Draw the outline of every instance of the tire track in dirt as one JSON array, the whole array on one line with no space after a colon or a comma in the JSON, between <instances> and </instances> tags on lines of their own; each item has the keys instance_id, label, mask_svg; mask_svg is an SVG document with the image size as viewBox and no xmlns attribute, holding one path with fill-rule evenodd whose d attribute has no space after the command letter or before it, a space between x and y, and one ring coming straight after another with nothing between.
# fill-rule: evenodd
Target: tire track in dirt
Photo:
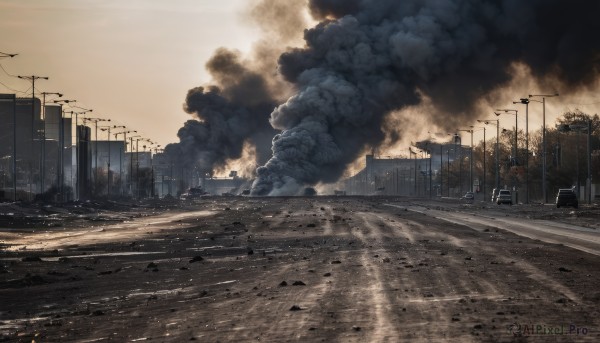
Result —
<instances>
[{"instance_id":1,"label":"tire track in dirt","mask_svg":"<svg viewBox=\"0 0 600 343\"><path fill-rule=\"evenodd\" d=\"M103 226L99 225L91 229L87 228L62 230L61 231L53 230L39 231L32 235L23 236L17 235L10 237L11 245L8 250L11 251L17 251L25 248L29 250L45 250L62 249L73 245L82 246L103 243L120 242L133 239L142 239L151 235L150 231L180 229L192 226L192 223L181 224L181 220L192 218L205 218L215 214L214 212L202 210L198 211L150 217L136 218L131 221Z\"/></svg>"}]
</instances>

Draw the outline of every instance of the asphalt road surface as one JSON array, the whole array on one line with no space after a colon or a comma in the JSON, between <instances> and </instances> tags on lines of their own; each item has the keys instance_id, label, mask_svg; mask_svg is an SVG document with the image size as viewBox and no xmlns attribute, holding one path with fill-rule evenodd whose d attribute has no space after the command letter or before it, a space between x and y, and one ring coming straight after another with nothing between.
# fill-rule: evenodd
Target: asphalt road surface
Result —
<instances>
[{"instance_id":1,"label":"asphalt road surface","mask_svg":"<svg viewBox=\"0 0 600 343\"><path fill-rule=\"evenodd\" d=\"M184 209L172 209L150 216L39 229L0 228L0 341L43 342L136 342L140 341L177 342L193 340L204 342L391 342L408 341L495 342L600 341L600 237L597 213L585 217L569 209L556 209L549 206L526 207L388 198L348 197L267 198L231 198L202 199Z\"/></svg>"}]
</instances>

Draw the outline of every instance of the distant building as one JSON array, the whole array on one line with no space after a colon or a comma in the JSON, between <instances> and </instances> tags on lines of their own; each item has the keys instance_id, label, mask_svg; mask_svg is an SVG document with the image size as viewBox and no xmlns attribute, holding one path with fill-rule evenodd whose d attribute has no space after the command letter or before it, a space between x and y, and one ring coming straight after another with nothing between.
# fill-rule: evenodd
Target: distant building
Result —
<instances>
[{"instance_id":1,"label":"distant building","mask_svg":"<svg viewBox=\"0 0 600 343\"><path fill-rule=\"evenodd\" d=\"M42 167L43 181L42 185L43 191L47 191L53 186L58 188L65 187L69 189L68 193L72 194L75 188L76 176L74 168L75 162L73 153L72 118L63 118L62 107L55 105L45 105L44 131L43 135L45 138L42 148L45 158Z\"/></svg>"},{"instance_id":2,"label":"distant building","mask_svg":"<svg viewBox=\"0 0 600 343\"><path fill-rule=\"evenodd\" d=\"M345 193L349 195L385 195L418 196L441 195L442 186L446 189L447 185L440 184L442 166L455 159L454 149L465 155L469 150L453 144L439 145L427 154L415 154L413 158L403 157L377 157L370 155L365 155L365 168L352 176L338 183L338 193ZM418 158L418 155L426 156Z\"/></svg>"},{"instance_id":3,"label":"distant building","mask_svg":"<svg viewBox=\"0 0 600 343\"><path fill-rule=\"evenodd\" d=\"M204 191L212 195L238 195L242 193L244 184L249 186L249 181L243 178L238 177L236 172L231 172L230 177L224 178L217 178L213 177L209 178L203 178L201 181L201 186L203 187Z\"/></svg>"},{"instance_id":4,"label":"distant building","mask_svg":"<svg viewBox=\"0 0 600 343\"><path fill-rule=\"evenodd\" d=\"M422 186L423 172L427 173L429 158L412 159L399 157L397 158L388 157L384 158L378 158L372 155L365 155L365 168L353 176L343 181L343 191L348 195L415 195L419 190L419 186Z\"/></svg>"},{"instance_id":5,"label":"distant building","mask_svg":"<svg viewBox=\"0 0 600 343\"><path fill-rule=\"evenodd\" d=\"M89 199L92 195L92 184L91 180L92 168L91 170L92 162L91 135L91 128L83 125L78 125L76 128L76 138L77 142L76 149L76 162L77 176L75 186L75 194L77 194L76 199L81 200Z\"/></svg>"},{"instance_id":6,"label":"distant building","mask_svg":"<svg viewBox=\"0 0 600 343\"><path fill-rule=\"evenodd\" d=\"M4 198L13 199L15 185L13 171L14 153L16 149L16 180L17 198L23 200L31 200L41 189L41 168L42 162L41 153L43 125L40 112L41 104L38 98L17 98L12 94L0 94L0 143L0 174Z\"/></svg>"},{"instance_id":7,"label":"distant building","mask_svg":"<svg viewBox=\"0 0 600 343\"><path fill-rule=\"evenodd\" d=\"M125 148L125 143L121 140L115 141L91 141L92 158L91 165L93 178L98 177L97 185L98 189L96 195L122 195L126 194L126 184L125 180L128 174L128 170L125 164L126 155Z\"/></svg>"}]
</instances>

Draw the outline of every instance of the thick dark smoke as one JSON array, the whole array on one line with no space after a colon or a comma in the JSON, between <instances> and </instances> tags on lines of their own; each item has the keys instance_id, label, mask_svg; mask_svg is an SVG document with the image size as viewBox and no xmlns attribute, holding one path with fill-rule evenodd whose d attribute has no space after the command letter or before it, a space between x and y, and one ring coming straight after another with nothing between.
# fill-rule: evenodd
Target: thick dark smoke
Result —
<instances>
[{"instance_id":1,"label":"thick dark smoke","mask_svg":"<svg viewBox=\"0 0 600 343\"><path fill-rule=\"evenodd\" d=\"M188 90L184 110L194 116L195 120L188 120L178 132L180 142L167 146L166 153L177 158L178 163L188 166L194 165L206 172L211 172L225 165L227 160L241 158L244 144L248 143L256 148L256 160L258 164L266 162L271 155L269 143L276 131L268 123L269 113L277 106L263 76L247 69L240 59L239 54L225 49L219 49L207 64L207 68L218 86L199 87Z\"/></svg>"},{"instance_id":2,"label":"thick dark smoke","mask_svg":"<svg viewBox=\"0 0 600 343\"><path fill-rule=\"evenodd\" d=\"M257 171L258 177L253 186L253 195L299 194L304 186L337 180L349 164L367 147L377 147L384 139L382 127L388 113L421 103L423 95L432 100L437 112L424 114L441 126L461 120L470 122L477 116L474 110L477 100L511 80L510 67L516 63L528 65L533 76L541 79L551 76L560 80L564 87L560 93L572 91L595 80L598 75L600 43L596 36L600 29L600 2L583 0L487 0L309 0L309 8L314 18L322 21L317 26L305 32L306 47L285 52L279 59L280 71L287 81L295 84L298 92L271 113L271 124L282 132L273 139L273 157ZM398 127L400 133L411 128Z\"/></svg>"},{"instance_id":3,"label":"thick dark smoke","mask_svg":"<svg viewBox=\"0 0 600 343\"><path fill-rule=\"evenodd\" d=\"M254 0L248 9L248 18L262 29L264 38L255 44L249 56L242 57L239 53L222 48L217 50L206 66L212 78L212 86L194 88L188 91L184 109L195 118L187 121L178 133L179 143L168 145L165 149L166 154L179 165L186 167L198 167L204 172L212 172L224 168L228 160L234 160L241 157L246 143L256 151L256 165L264 164L271 156L271 140L277 131L272 128L269 122L269 116L275 107L289 97L292 88L277 72L277 59L287 45L301 38L301 31L306 25L302 13L307 3L300 1L291 3L286 0Z\"/></svg>"}]
</instances>

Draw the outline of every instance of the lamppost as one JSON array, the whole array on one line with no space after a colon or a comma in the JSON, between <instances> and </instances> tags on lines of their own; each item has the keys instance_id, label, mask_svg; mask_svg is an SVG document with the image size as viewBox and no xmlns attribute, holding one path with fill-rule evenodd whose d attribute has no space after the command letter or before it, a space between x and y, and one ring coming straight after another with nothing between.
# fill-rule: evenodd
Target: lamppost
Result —
<instances>
[{"instance_id":1,"label":"lamppost","mask_svg":"<svg viewBox=\"0 0 600 343\"><path fill-rule=\"evenodd\" d=\"M153 160L152 149L154 148L156 154L157 149L162 145L159 145L155 143L152 144L150 148L151 166L151 183L152 187L151 192L151 197L154 198L155 198L156 193L155 186L156 188L155 181L154 167Z\"/></svg>"},{"instance_id":2,"label":"lamppost","mask_svg":"<svg viewBox=\"0 0 600 343\"><path fill-rule=\"evenodd\" d=\"M580 190L580 180L579 176L580 172L579 163L579 134L584 131L587 131L587 169L586 192L588 204L591 204L591 184L592 180L591 167L591 130L592 132L591 123L591 118L586 118L586 124L571 124L561 125L558 129L559 131L564 132L574 131L577 132L576 154L577 160L576 164L577 166L577 177L576 181L577 187L577 193L579 196Z\"/></svg>"},{"instance_id":3,"label":"lamppost","mask_svg":"<svg viewBox=\"0 0 600 343\"><path fill-rule=\"evenodd\" d=\"M502 111L505 113L510 114L514 114L515 116L515 134L514 141L515 139L514 147L514 151L513 155L514 163L515 165L517 162L518 142L517 138L518 130L518 110L510 109L498 109L495 111ZM500 116L501 114L502 113L494 112L496 116ZM510 113L513 112L515 113Z\"/></svg>"},{"instance_id":4,"label":"lamppost","mask_svg":"<svg viewBox=\"0 0 600 343\"><path fill-rule=\"evenodd\" d=\"M119 180L120 186L119 184L120 191L120 195L123 196L123 175L122 171L123 157L123 149L120 149L120 153L119 172ZM121 133L123 136L123 142L126 150L127 140L127 134L130 133L137 133L137 131L133 130L128 130L130 131L126 131L115 133L114 134L116 140ZM121 127L125 128L125 125Z\"/></svg>"},{"instance_id":5,"label":"lamppost","mask_svg":"<svg viewBox=\"0 0 600 343\"><path fill-rule=\"evenodd\" d=\"M61 200L65 199L64 198L63 189L64 191L64 144L64 122L63 118L66 113L70 113L71 115L76 114L74 111L66 112L62 107L63 103L69 105L76 102L76 100L64 99L59 100L53 100L53 102L61 106L61 116L59 120L58 145L57 171L57 186L60 192Z\"/></svg>"},{"instance_id":6,"label":"lamppost","mask_svg":"<svg viewBox=\"0 0 600 343\"><path fill-rule=\"evenodd\" d=\"M107 198L110 198L110 194L111 174L111 152L110 135L111 126L107 126L103 131L108 131L108 140L107 144L108 144L107 150L108 148L107 175ZM112 128L125 128L127 127L120 125L122 126L113 125Z\"/></svg>"},{"instance_id":7,"label":"lamppost","mask_svg":"<svg viewBox=\"0 0 600 343\"><path fill-rule=\"evenodd\" d=\"M525 181L526 190L525 195L526 195L525 199L525 203L528 204L529 202L529 167L528 162L529 158L528 141L528 106L530 101L529 98L522 98L518 101L514 101L513 104L524 104L526 107L526 125L525 134L526 138L525 157L525 165L526 183Z\"/></svg>"},{"instance_id":8,"label":"lamppost","mask_svg":"<svg viewBox=\"0 0 600 343\"><path fill-rule=\"evenodd\" d=\"M473 129L460 129L456 131L463 132L467 132L471 134L470 157L470 184L469 189L472 193L473 189Z\"/></svg>"},{"instance_id":9,"label":"lamppost","mask_svg":"<svg viewBox=\"0 0 600 343\"><path fill-rule=\"evenodd\" d=\"M12 58L18 55L19 54L15 54L0 52L0 59L3 58Z\"/></svg>"},{"instance_id":10,"label":"lamppost","mask_svg":"<svg viewBox=\"0 0 600 343\"><path fill-rule=\"evenodd\" d=\"M42 141L41 164L41 192L43 193L45 190L45 164L46 156L45 152L46 142L46 118L45 114L46 108L46 95L56 95L61 98L63 95L62 93L54 92L42 92L43 97L42 108L43 127L42 130ZM62 120L62 118L59 119ZM60 122L59 125L60 127Z\"/></svg>"},{"instance_id":11,"label":"lamppost","mask_svg":"<svg viewBox=\"0 0 600 343\"><path fill-rule=\"evenodd\" d=\"M444 144L440 142L440 184L439 188L440 192L440 196L443 196L443 152ZM438 135L444 136L449 135L454 136L454 134L448 133L433 133L428 131L429 134L432 134L436 136L440 136ZM447 180L449 183L449 157L448 160L448 171L447 169L448 175ZM431 161L430 163L430 172L431 170ZM449 197L449 193L448 191L448 195Z\"/></svg>"},{"instance_id":12,"label":"lamppost","mask_svg":"<svg viewBox=\"0 0 600 343\"><path fill-rule=\"evenodd\" d=\"M94 174L94 188L97 187L98 179L97 170L98 172L98 149L97 151L98 143L98 122L111 121L111 119L93 118L83 118L84 123L87 121L92 121L95 125L95 136L94 151L95 149L94 156L95 163Z\"/></svg>"},{"instance_id":13,"label":"lamppost","mask_svg":"<svg viewBox=\"0 0 600 343\"><path fill-rule=\"evenodd\" d=\"M16 146L17 142L16 135L16 95L12 94L6 97L0 97L0 100L7 100L12 101L13 107L12 105L13 119L13 162L12 166L13 176L13 201L17 201L17 155ZM12 58L18 55L18 54L0 52L0 59L7 58Z\"/></svg>"},{"instance_id":14,"label":"lamppost","mask_svg":"<svg viewBox=\"0 0 600 343\"><path fill-rule=\"evenodd\" d=\"M447 196L450 197L450 156L449 158L450 151L453 149L447 149L446 154L447 152Z\"/></svg>"},{"instance_id":15,"label":"lamppost","mask_svg":"<svg viewBox=\"0 0 600 343\"><path fill-rule=\"evenodd\" d=\"M488 125L492 122L495 122L497 131L496 137L495 152L495 165L496 163L495 170L495 188L499 190L499 150L498 152L499 144L499 121L500 120L497 119L493 120L476 120L479 122Z\"/></svg>"},{"instance_id":16,"label":"lamppost","mask_svg":"<svg viewBox=\"0 0 600 343\"><path fill-rule=\"evenodd\" d=\"M31 159L28 159L30 164L30 169L29 167L30 175L30 181L29 185L30 191L30 195L32 194L33 180L33 164L32 160L33 160L35 154L34 149L34 142L35 120L35 81L39 79L47 80L50 78L46 77L33 75L29 76L24 76L18 75L17 78L31 81L32 85L32 107L31 130L31 149L30 151L31 155Z\"/></svg>"},{"instance_id":17,"label":"lamppost","mask_svg":"<svg viewBox=\"0 0 600 343\"><path fill-rule=\"evenodd\" d=\"M475 131L475 128L484 130L483 131L483 185L482 189L483 193L483 197L485 200L486 192L486 176L487 172L486 165L486 127L476 127L471 125L471 136L473 136L473 132ZM473 149L473 141L470 143L472 144L472 148L470 149ZM472 150L471 152L471 158L472 156Z\"/></svg>"},{"instance_id":18,"label":"lamppost","mask_svg":"<svg viewBox=\"0 0 600 343\"><path fill-rule=\"evenodd\" d=\"M111 126L101 126L99 127L102 132L107 131L107 135L108 139L107 144L108 155L107 162L107 199L110 198L110 146L110 132ZM96 137L96 145L99 144L99 141Z\"/></svg>"},{"instance_id":19,"label":"lamppost","mask_svg":"<svg viewBox=\"0 0 600 343\"><path fill-rule=\"evenodd\" d=\"M142 137L139 135L136 135L129 137L130 141L130 159L129 157L130 164L129 183L129 193L133 196L133 147L133 139L138 137Z\"/></svg>"},{"instance_id":20,"label":"lamppost","mask_svg":"<svg viewBox=\"0 0 600 343\"><path fill-rule=\"evenodd\" d=\"M149 148L150 156L151 178L150 183L152 188L149 193L153 198L154 194L154 185L153 174L152 155L152 147L157 143L149 139L145 139L145 141L149 143L148 148ZM146 145L144 145L143 148L144 148L144 152L146 152Z\"/></svg>"},{"instance_id":21,"label":"lamppost","mask_svg":"<svg viewBox=\"0 0 600 343\"><path fill-rule=\"evenodd\" d=\"M546 174L547 170L546 163L546 137L545 114L545 99L549 97L554 97L559 96L559 92L551 95L547 94L529 95L529 98L536 97L542 97L543 113L542 143L542 183L543 199L544 203L548 203L547 196L547 189Z\"/></svg>"},{"instance_id":22,"label":"lamppost","mask_svg":"<svg viewBox=\"0 0 600 343\"><path fill-rule=\"evenodd\" d=\"M459 136L457 132L453 134L449 134L449 135L453 135L454 139L454 159L456 162L456 156L458 150L459 156L459 178L458 176L459 182L459 194L462 195L462 141L460 135ZM457 149L457 145L458 143L458 147Z\"/></svg>"},{"instance_id":23,"label":"lamppost","mask_svg":"<svg viewBox=\"0 0 600 343\"><path fill-rule=\"evenodd\" d=\"M417 196L417 161L416 156L417 158L417 151L413 152L411 147L409 147L409 153L412 158L413 153L415 157L414 182L414 196Z\"/></svg>"}]
</instances>

